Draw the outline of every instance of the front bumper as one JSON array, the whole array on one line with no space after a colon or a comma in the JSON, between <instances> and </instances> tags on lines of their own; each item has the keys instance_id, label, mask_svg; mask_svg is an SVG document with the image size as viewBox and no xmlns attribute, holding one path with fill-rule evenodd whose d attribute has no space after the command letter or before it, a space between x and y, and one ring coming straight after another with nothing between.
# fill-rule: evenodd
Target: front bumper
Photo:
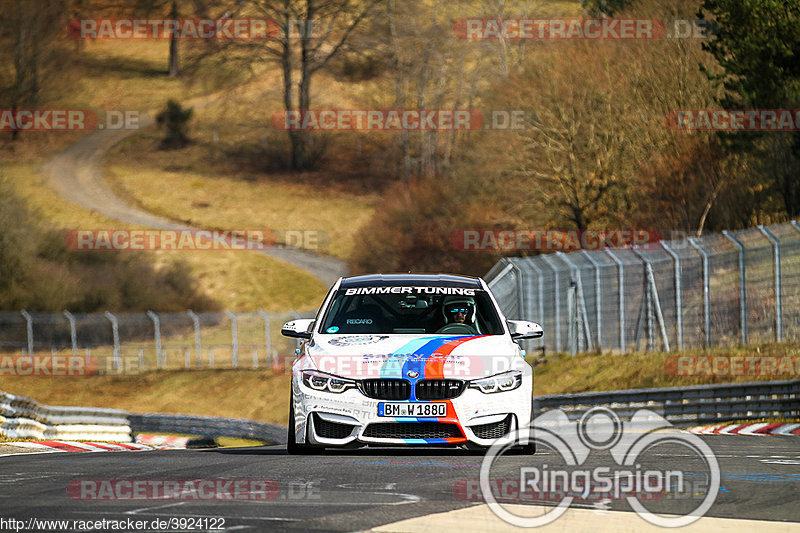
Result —
<instances>
[{"instance_id":1,"label":"front bumper","mask_svg":"<svg viewBox=\"0 0 800 533\"><path fill-rule=\"evenodd\" d=\"M393 446L426 445L474 446L487 447L492 445L496 439L527 425L531 418L532 383L526 380L515 390L490 394L468 388L456 398L432 402L447 404L447 414L443 417L387 417L378 415L378 403L391 401L369 398L356 388L337 394L312 390L294 378L292 385L292 399L294 403L296 442L327 447L355 447L367 445ZM526 444L524 434L521 444ZM390 403L408 403L402 401Z\"/></svg>"}]
</instances>

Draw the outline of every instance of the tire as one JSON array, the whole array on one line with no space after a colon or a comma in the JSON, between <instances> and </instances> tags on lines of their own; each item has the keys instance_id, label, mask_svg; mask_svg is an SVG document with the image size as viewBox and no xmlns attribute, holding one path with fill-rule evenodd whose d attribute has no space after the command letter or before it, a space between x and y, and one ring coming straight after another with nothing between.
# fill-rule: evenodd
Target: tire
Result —
<instances>
[{"instance_id":1,"label":"tire","mask_svg":"<svg viewBox=\"0 0 800 533\"><path fill-rule=\"evenodd\" d=\"M534 455L536 451L536 446L535 442L529 442L528 444L521 446L517 447L518 452L517 453L521 455Z\"/></svg>"},{"instance_id":2,"label":"tire","mask_svg":"<svg viewBox=\"0 0 800 533\"><path fill-rule=\"evenodd\" d=\"M287 438L287 452L291 455L307 455L317 453L317 450L313 447L306 444L300 444L296 442L295 421L295 416L294 412L293 399L290 394L290 401L289 420Z\"/></svg>"}]
</instances>

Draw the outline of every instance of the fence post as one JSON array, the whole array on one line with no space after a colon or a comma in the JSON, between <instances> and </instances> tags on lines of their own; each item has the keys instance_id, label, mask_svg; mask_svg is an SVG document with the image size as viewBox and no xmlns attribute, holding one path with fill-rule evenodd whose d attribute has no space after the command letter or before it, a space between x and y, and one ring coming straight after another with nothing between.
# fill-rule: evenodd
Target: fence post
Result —
<instances>
[{"instance_id":1,"label":"fence post","mask_svg":"<svg viewBox=\"0 0 800 533\"><path fill-rule=\"evenodd\" d=\"M562 252L557 252L558 257L571 267L571 273L575 278L575 297L574 302L575 306L576 318L573 332L577 338L578 349L580 349L581 339L585 334L585 345L588 352L592 349L591 333L589 327L582 284L582 280L580 274L580 268Z\"/></svg>"},{"instance_id":2,"label":"fence post","mask_svg":"<svg viewBox=\"0 0 800 533\"><path fill-rule=\"evenodd\" d=\"M149 318L153 321L154 327L154 336L156 356L156 367L161 369L162 365L162 352L161 341L160 324L160 320L157 314L152 311L147 311L146 313Z\"/></svg>"},{"instance_id":3,"label":"fence post","mask_svg":"<svg viewBox=\"0 0 800 533\"><path fill-rule=\"evenodd\" d=\"M658 322L664 349L669 353L670 347L667 335L661 307L651 260L638 249L633 249L634 253L640 258L645 266L645 273L646 295L648 306L648 342L650 350L654 348L652 325L652 313L651 304L655 309L656 318Z\"/></svg>"},{"instance_id":4,"label":"fence post","mask_svg":"<svg viewBox=\"0 0 800 533\"><path fill-rule=\"evenodd\" d=\"M193 323L195 339L196 363L198 368L202 368L202 348L200 331L200 327L199 316L190 309L187 313L191 319Z\"/></svg>"},{"instance_id":5,"label":"fence post","mask_svg":"<svg viewBox=\"0 0 800 533\"><path fill-rule=\"evenodd\" d=\"M598 351L602 352L602 295L600 273L600 263L595 260L587 250L581 250L581 252L584 256L594 267L595 279L595 295L596 327L597 346Z\"/></svg>"},{"instance_id":6,"label":"fence post","mask_svg":"<svg viewBox=\"0 0 800 533\"><path fill-rule=\"evenodd\" d=\"M624 265L620 259L615 254L612 250L606 249L605 251L617 265L618 269L618 282L619 288L618 292L619 300L618 299L619 311L620 329L619 333L620 345L620 349L623 354L626 350L625 327L625 298L624 294L625 290L624 285Z\"/></svg>"},{"instance_id":7,"label":"fence post","mask_svg":"<svg viewBox=\"0 0 800 533\"><path fill-rule=\"evenodd\" d=\"M270 365L272 356L272 352L271 345L272 347L271 336L271 323L269 314L262 309L259 308L257 311L260 316L264 319L265 323L265 344L266 350L268 367Z\"/></svg>"},{"instance_id":8,"label":"fence post","mask_svg":"<svg viewBox=\"0 0 800 533\"><path fill-rule=\"evenodd\" d=\"M74 316L70 312L65 310L63 314L67 319L69 321L70 329L71 345L73 357L73 361L77 363L77 353L78 349L77 346L76 329L76 325Z\"/></svg>"},{"instance_id":9,"label":"fence post","mask_svg":"<svg viewBox=\"0 0 800 533\"><path fill-rule=\"evenodd\" d=\"M676 316L676 322L678 349L683 350L683 332L682 309L682 289L681 284L682 272L681 261L680 257L663 239L660 243L662 247L672 258L674 262L674 278L675 294Z\"/></svg>"},{"instance_id":10,"label":"fence post","mask_svg":"<svg viewBox=\"0 0 800 533\"><path fill-rule=\"evenodd\" d=\"M232 333L232 367L237 369L238 365L238 331L237 316L232 312L226 309L225 314L229 317L231 321Z\"/></svg>"},{"instance_id":11,"label":"fence post","mask_svg":"<svg viewBox=\"0 0 800 533\"><path fill-rule=\"evenodd\" d=\"M758 228L761 232L771 243L773 248L774 262L774 267L776 314L775 324L776 326L776 341L782 341L782 299L780 247L780 242L764 225L759 225Z\"/></svg>"},{"instance_id":12,"label":"fence post","mask_svg":"<svg viewBox=\"0 0 800 533\"><path fill-rule=\"evenodd\" d=\"M739 275L740 279L739 288L740 316L740 326L742 345L747 344L748 340L746 302L746 269L744 252L745 250L743 244L729 232L723 229L722 234L732 242L738 249L738 257Z\"/></svg>"},{"instance_id":13,"label":"fence post","mask_svg":"<svg viewBox=\"0 0 800 533\"><path fill-rule=\"evenodd\" d=\"M529 266L535 270L537 275L537 300L538 320L541 324L544 320L543 299L543 272L541 268L537 266L534 258L530 258L527 262ZM545 348L545 342L544 337L540 337L541 347Z\"/></svg>"},{"instance_id":14,"label":"fence post","mask_svg":"<svg viewBox=\"0 0 800 533\"><path fill-rule=\"evenodd\" d=\"M710 320L710 280L708 254L700 245L695 238L691 237L687 239L691 245L701 254L703 269L703 291L704 313L704 320L705 338L704 347L709 348L711 343Z\"/></svg>"},{"instance_id":15,"label":"fence post","mask_svg":"<svg viewBox=\"0 0 800 533\"><path fill-rule=\"evenodd\" d=\"M34 345L32 325L32 317L26 310L22 310L20 313L26 321L27 348L28 355L32 363L33 360L33 355Z\"/></svg>"},{"instance_id":16,"label":"fence post","mask_svg":"<svg viewBox=\"0 0 800 533\"><path fill-rule=\"evenodd\" d=\"M561 334L560 311L560 301L559 284L560 278L559 273L559 269L552 264L550 256L546 255L541 255L543 260L553 271L555 276L554 291L554 297L556 336L556 351L561 351Z\"/></svg>"},{"instance_id":17,"label":"fence post","mask_svg":"<svg viewBox=\"0 0 800 533\"><path fill-rule=\"evenodd\" d=\"M116 317L108 311L104 311L104 316L111 322L112 328L112 334L114 346L113 351L113 359L116 370L119 372L121 368L120 353L120 349L119 332L118 321Z\"/></svg>"}]
</instances>

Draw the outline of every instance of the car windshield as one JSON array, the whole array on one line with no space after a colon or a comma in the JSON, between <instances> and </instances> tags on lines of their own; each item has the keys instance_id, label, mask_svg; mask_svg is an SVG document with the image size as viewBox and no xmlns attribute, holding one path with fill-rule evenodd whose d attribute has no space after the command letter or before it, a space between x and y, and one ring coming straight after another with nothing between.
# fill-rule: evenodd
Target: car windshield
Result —
<instances>
[{"instance_id":1,"label":"car windshield","mask_svg":"<svg viewBox=\"0 0 800 533\"><path fill-rule=\"evenodd\" d=\"M442 334L465 335L502 335L503 331L500 319L493 303L488 294L481 289L436 286L388 286L350 287L337 290L326 313L319 332L331 334Z\"/></svg>"}]
</instances>

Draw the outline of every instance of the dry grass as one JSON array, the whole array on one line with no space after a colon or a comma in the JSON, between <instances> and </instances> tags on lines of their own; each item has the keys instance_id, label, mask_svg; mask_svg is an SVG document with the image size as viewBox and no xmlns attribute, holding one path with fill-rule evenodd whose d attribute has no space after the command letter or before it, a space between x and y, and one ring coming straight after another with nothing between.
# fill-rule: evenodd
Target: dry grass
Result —
<instances>
[{"instance_id":1,"label":"dry grass","mask_svg":"<svg viewBox=\"0 0 800 533\"><path fill-rule=\"evenodd\" d=\"M115 148L109 156L105 174L117 193L151 212L176 220L207 228L235 229L310 230L320 233L320 245L303 246L316 252L347 258L353 248L355 233L371 219L378 197L369 181L369 168L359 172L340 171L336 176L327 171L293 175L279 169L286 152L285 133L271 129L270 114L280 108L278 93L270 96L255 90L231 95L207 107L197 108L188 133L196 142L185 149L168 151L157 150L162 133L154 129L141 132ZM343 147L353 140L343 137L353 133L343 132L327 150L332 159L358 158ZM346 165L338 161L328 167L340 169ZM264 104L264 100L274 100L274 105Z\"/></svg>"},{"instance_id":2,"label":"dry grass","mask_svg":"<svg viewBox=\"0 0 800 533\"><path fill-rule=\"evenodd\" d=\"M98 376L79 378L27 377L3 377L2 389L6 392L30 397L46 405L64 405L115 408L138 413L154 412L244 418L286 425L288 417L289 376L275 375L269 370L198 370L156 372L135 376L118 377Z\"/></svg>"},{"instance_id":3,"label":"dry grass","mask_svg":"<svg viewBox=\"0 0 800 533\"><path fill-rule=\"evenodd\" d=\"M152 252L155 265L166 265L178 261L184 261L190 268L202 291L226 308L234 310L252 310L260 307L267 310L304 309L317 307L324 296L325 288L319 280L299 268L254 252L230 251L169 252ZM134 227L107 218L99 214L62 200L47 185L44 177L32 163L5 165L4 174L15 186L20 196L26 199L32 208L39 210L46 224L66 228L130 228Z\"/></svg>"},{"instance_id":4,"label":"dry grass","mask_svg":"<svg viewBox=\"0 0 800 533\"><path fill-rule=\"evenodd\" d=\"M289 376L260 370L216 370L162 371L130 376L53 377L3 377L2 388L7 392L28 396L48 405L75 405L119 408L134 412L160 412L243 418L286 424L288 410ZM718 379L676 377L666 374L664 363L669 354L654 353L650 354L602 355L550 355L546 363L535 366L534 393L538 395L595 391L753 381L779 378L751 376ZM743 348L708 351L687 351L670 355L800 355L800 343L772 343Z\"/></svg>"},{"instance_id":5,"label":"dry grass","mask_svg":"<svg viewBox=\"0 0 800 533\"><path fill-rule=\"evenodd\" d=\"M566 354L548 355L545 363L536 366L534 388L536 395L642 388L651 388L788 379L798 376L763 376L755 375L710 377L706 376L675 376L666 366L669 358L688 355L765 356L797 356L800 352L800 343L768 343L743 347L716 348L708 350L686 350L681 352L661 353L611 354L580 354L573 357ZM530 354L528 360L535 359L535 354Z\"/></svg>"}]
</instances>

